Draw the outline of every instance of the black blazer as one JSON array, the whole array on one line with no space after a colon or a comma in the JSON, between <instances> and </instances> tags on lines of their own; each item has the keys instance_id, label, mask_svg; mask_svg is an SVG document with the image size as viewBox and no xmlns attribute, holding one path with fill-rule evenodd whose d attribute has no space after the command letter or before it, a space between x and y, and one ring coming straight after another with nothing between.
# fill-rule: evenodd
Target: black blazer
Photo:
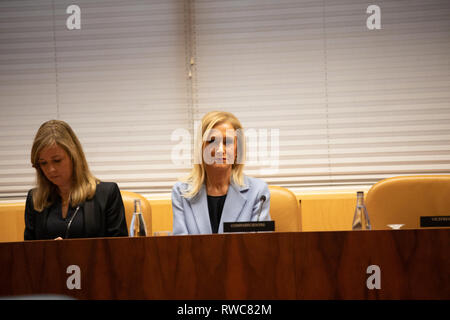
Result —
<instances>
[{"instance_id":1,"label":"black blazer","mask_svg":"<svg viewBox=\"0 0 450 320\"><path fill-rule=\"evenodd\" d=\"M81 204L78 214L84 214L84 234L86 238L101 237L113 237L128 236L124 207L120 191L116 183L110 182L101 182L97 184L95 194L93 198ZM24 240L33 240L50 239L47 229L47 219L50 208L45 208L42 212L38 212L34 209L32 197L32 190L29 190L27 197L25 211L25 223Z\"/></svg>"}]
</instances>

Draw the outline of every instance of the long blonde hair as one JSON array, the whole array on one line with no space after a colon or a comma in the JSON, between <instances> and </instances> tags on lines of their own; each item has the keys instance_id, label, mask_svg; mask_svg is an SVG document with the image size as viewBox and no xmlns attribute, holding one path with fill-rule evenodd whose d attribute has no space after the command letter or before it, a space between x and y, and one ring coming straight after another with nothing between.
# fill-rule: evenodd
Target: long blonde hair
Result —
<instances>
[{"instance_id":1,"label":"long blonde hair","mask_svg":"<svg viewBox=\"0 0 450 320\"><path fill-rule=\"evenodd\" d=\"M194 165L189 175L181 180L187 183L189 187L183 195L186 198L194 197L198 193L205 181L206 175L202 153L204 141L206 140L209 133L215 125L225 122L229 122L238 133L237 153L235 158L239 161L235 160L232 165L231 181L243 187L244 183L244 174L243 174L245 154L245 137L243 132L243 128L239 120L232 113L220 111L213 111L204 115L201 122L201 126L195 139L194 154Z\"/></svg>"},{"instance_id":2,"label":"long blonde hair","mask_svg":"<svg viewBox=\"0 0 450 320\"><path fill-rule=\"evenodd\" d=\"M40 153L44 148L57 145L66 151L72 162L72 166L73 170L72 175L72 187L70 195L70 204L74 207L87 200L92 198L95 194L97 183L100 181L92 175L90 171L81 145L77 137L71 128L66 122L59 120L51 120L42 124L38 130L34 139L31 152L31 161L32 165L36 170L36 187L32 192L34 209L39 212L52 204L55 200L58 193L58 187L48 180L40 167L38 162Z\"/></svg>"}]
</instances>

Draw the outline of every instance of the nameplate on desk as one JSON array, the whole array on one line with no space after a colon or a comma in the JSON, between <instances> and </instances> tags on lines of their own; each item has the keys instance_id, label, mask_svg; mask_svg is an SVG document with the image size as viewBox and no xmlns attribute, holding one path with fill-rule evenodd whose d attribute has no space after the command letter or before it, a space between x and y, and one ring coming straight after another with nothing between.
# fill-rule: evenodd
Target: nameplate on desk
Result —
<instances>
[{"instance_id":1,"label":"nameplate on desk","mask_svg":"<svg viewBox=\"0 0 450 320\"><path fill-rule=\"evenodd\" d=\"M229 232L246 232L275 231L275 221L260 221L256 222L254 221L250 221L248 222L224 222L224 232L228 233Z\"/></svg>"},{"instance_id":2,"label":"nameplate on desk","mask_svg":"<svg viewBox=\"0 0 450 320\"><path fill-rule=\"evenodd\" d=\"M450 227L450 216L421 216L420 219L420 227Z\"/></svg>"}]
</instances>

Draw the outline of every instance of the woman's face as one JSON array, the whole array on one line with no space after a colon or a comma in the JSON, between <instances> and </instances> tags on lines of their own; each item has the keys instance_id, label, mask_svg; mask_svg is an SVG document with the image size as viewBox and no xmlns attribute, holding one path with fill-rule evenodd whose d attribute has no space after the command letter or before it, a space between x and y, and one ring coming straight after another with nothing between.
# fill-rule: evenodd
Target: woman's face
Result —
<instances>
[{"instance_id":1,"label":"woman's face","mask_svg":"<svg viewBox=\"0 0 450 320\"><path fill-rule=\"evenodd\" d=\"M38 159L39 166L46 177L50 181L54 184L60 189L63 188L67 188L71 186L72 180L73 165L71 160L69 156L65 150L55 143L54 145L44 148L40 153Z\"/></svg>"},{"instance_id":2,"label":"woman's face","mask_svg":"<svg viewBox=\"0 0 450 320\"><path fill-rule=\"evenodd\" d=\"M223 123L216 124L210 132L206 139L205 143L203 145L203 159L206 166L216 169L225 169L230 168L235 161L237 149L237 142L236 133L231 123L227 122L221 122Z\"/></svg>"}]
</instances>

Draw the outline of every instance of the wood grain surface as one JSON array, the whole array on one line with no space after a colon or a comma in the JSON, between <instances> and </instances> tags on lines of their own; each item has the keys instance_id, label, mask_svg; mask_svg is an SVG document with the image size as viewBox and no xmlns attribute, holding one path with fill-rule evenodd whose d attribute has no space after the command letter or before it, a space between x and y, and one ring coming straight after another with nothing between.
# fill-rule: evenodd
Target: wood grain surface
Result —
<instances>
[{"instance_id":1,"label":"wood grain surface","mask_svg":"<svg viewBox=\"0 0 450 320\"><path fill-rule=\"evenodd\" d=\"M10 296L34 294L61 294L80 299L292 299L450 299L450 288L449 229L424 229L424 230L267 233L126 238L80 239L56 241L37 241L0 243L0 296ZM368 265L378 265L381 270L381 289L369 290L365 283L369 276L366 272ZM81 270L81 289L69 290L65 284L69 275L66 271L69 265L78 265Z\"/></svg>"}]
</instances>

